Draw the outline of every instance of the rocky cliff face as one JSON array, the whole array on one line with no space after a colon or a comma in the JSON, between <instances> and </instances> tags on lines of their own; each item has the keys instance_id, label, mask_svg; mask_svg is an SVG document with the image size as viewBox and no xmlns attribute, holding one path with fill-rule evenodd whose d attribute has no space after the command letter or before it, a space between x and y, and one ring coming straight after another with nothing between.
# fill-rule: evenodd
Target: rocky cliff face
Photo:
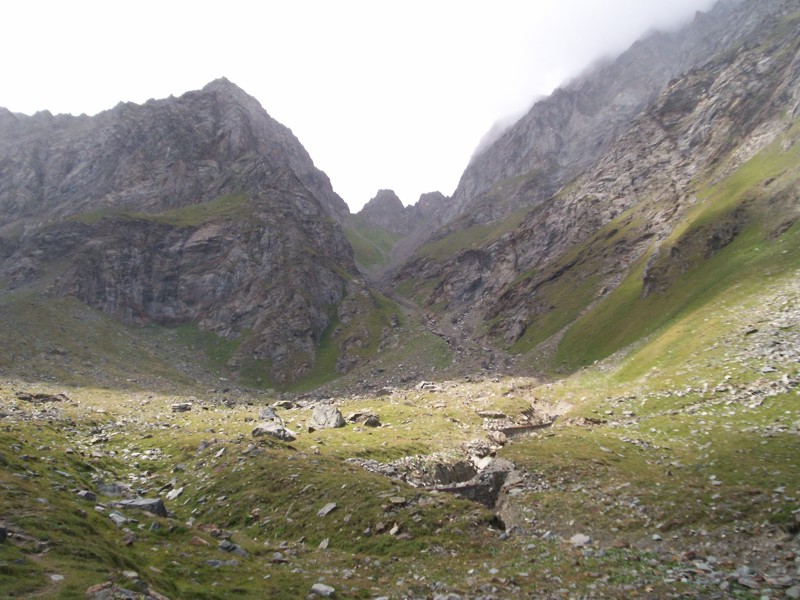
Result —
<instances>
[{"instance_id":1,"label":"rocky cliff face","mask_svg":"<svg viewBox=\"0 0 800 600\"><path fill-rule=\"evenodd\" d=\"M193 324L238 345L229 365L263 371L264 379L279 383L296 379L312 370L321 338L345 304L348 315L372 309L351 300L366 293L340 225L350 212L291 132L268 116L257 101L226 80L217 80L198 92L142 105L122 104L95 117L40 114L30 117L0 112L0 275L5 293L32 285L58 295L68 294L130 323Z\"/></svg>"},{"instance_id":2,"label":"rocky cliff face","mask_svg":"<svg viewBox=\"0 0 800 600\"><path fill-rule=\"evenodd\" d=\"M638 42L615 60L598 66L537 103L496 141L474 157L462 176L447 213L446 221L457 221L447 231L478 223L486 223L506 216L520 207L533 207L549 199L559 188L581 172L596 160L639 112L657 96L670 79L704 63L717 53L749 35L765 17L782 4L781 0L721 1L709 14L699 13L689 26L676 32L653 34Z\"/></svg>"},{"instance_id":3,"label":"rocky cliff face","mask_svg":"<svg viewBox=\"0 0 800 600\"><path fill-rule=\"evenodd\" d=\"M758 191L726 208L714 208L699 199L702 191L739 172L748 160L777 143L775 162L792 160L788 154L798 138L796 121L800 116L800 29L796 2L786 2L762 19L747 39L738 41L704 66L676 79L608 145L595 162L569 185L538 203L515 228L483 245L462 250L448 260L434 260L424 255L405 266L397 281L415 282L415 290L431 289L425 304L471 334L485 335L511 348L525 339L544 342L617 287L625 278L639 278L642 296L665 292L676 278L714 255L757 221L771 240L788 230L798 218L798 181L785 173L761 179L750 174ZM650 257L640 276L634 274L633 268L646 256Z\"/></svg>"}]
</instances>

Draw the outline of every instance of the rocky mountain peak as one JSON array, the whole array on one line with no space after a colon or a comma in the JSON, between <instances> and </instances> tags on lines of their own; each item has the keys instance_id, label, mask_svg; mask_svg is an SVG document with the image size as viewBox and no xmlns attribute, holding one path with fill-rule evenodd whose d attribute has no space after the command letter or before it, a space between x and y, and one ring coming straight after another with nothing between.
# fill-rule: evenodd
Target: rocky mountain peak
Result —
<instances>
[{"instance_id":1,"label":"rocky mountain peak","mask_svg":"<svg viewBox=\"0 0 800 600\"><path fill-rule=\"evenodd\" d=\"M360 308L352 305L364 294L350 247L339 224L350 215L348 208L290 130L270 117L255 98L224 78L183 95L139 104L123 103L92 117L38 113L32 117L0 112L0 270L7 291L31 287L57 295L70 295L130 323L190 324L236 344L239 349L229 360L229 368L258 363L266 381L288 382L312 370L320 339L347 295L347 315L357 314ZM352 356L341 365L354 364Z\"/></svg>"}]
</instances>

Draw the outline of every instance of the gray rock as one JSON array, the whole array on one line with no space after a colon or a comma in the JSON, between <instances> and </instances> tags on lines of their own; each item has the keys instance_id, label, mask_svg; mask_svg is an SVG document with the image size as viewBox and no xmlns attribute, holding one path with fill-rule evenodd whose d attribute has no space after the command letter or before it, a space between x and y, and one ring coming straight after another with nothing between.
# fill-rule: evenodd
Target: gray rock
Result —
<instances>
[{"instance_id":1,"label":"gray rock","mask_svg":"<svg viewBox=\"0 0 800 600\"><path fill-rule=\"evenodd\" d=\"M321 509L317 513L319 517L324 517L332 512L337 509L337 504L332 502L327 504Z\"/></svg>"},{"instance_id":2,"label":"gray rock","mask_svg":"<svg viewBox=\"0 0 800 600\"><path fill-rule=\"evenodd\" d=\"M318 596L323 597L330 597L334 596L335 592L335 588L325 584L321 583L315 583L311 589L311 593Z\"/></svg>"},{"instance_id":3,"label":"gray rock","mask_svg":"<svg viewBox=\"0 0 800 600\"><path fill-rule=\"evenodd\" d=\"M112 511L108 516L114 522L117 527L120 527L129 520L120 513L116 511Z\"/></svg>"},{"instance_id":4,"label":"gray rock","mask_svg":"<svg viewBox=\"0 0 800 600\"><path fill-rule=\"evenodd\" d=\"M180 487L178 488L173 489L169 492L168 492L166 496L167 500L174 500L180 496L183 492L184 491L184 487Z\"/></svg>"},{"instance_id":5,"label":"gray rock","mask_svg":"<svg viewBox=\"0 0 800 600\"><path fill-rule=\"evenodd\" d=\"M258 425L252 430L252 436L255 437L268 436L283 441L290 442L296 440L296 433L275 422L266 422Z\"/></svg>"},{"instance_id":6,"label":"gray rock","mask_svg":"<svg viewBox=\"0 0 800 600\"><path fill-rule=\"evenodd\" d=\"M161 517L167 517L168 513L163 501L159 498L152 499L140 498L123 500L112 503L115 507L131 509L145 511Z\"/></svg>"},{"instance_id":7,"label":"gray rock","mask_svg":"<svg viewBox=\"0 0 800 600\"><path fill-rule=\"evenodd\" d=\"M273 422L277 423L282 426L285 424L283 420L272 407L266 406L261 408L259 412L259 419L265 422Z\"/></svg>"},{"instance_id":8,"label":"gray rock","mask_svg":"<svg viewBox=\"0 0 800 600\"><path fill-rule=\"evenodd\" d=\"M338 428L346 426L346 422L339 409L332 405L328 404L323 404L315 407L308 425L309 430L315 429Z\"/></svg>"},{"instance_id":9,"label":"gray rock","mask_svg":"<svg viewBox=\"0 0 800 600\"><path fill-rule=\"evenodd\" d=\"M346 417L346 421L353 423L359 423L369 427L380 427L381 423L377 414L370 412L353 412Z\"/></svg>"},{"instance_id":10,"label":"gray rock","mask_svg":"<svg viewBox=\"0 0 800 600\"><path fill-rule=\"evenodd\" d=\"M79 492L78 491L77 496L82 499L90 502L94 502L97 500L97 496L94 492L87 490L83 490Z\"/></svg>"},{"instance_id":11,"label":"gray rock","mask_svg":"<svg viewBox=\"0 0 800 600\"><path fill-rule=\"evenodd\" d=\"M224 539L219 542L218 546L220 550L227 552L235 553L241 556L245 557L249 556L246 550L245 550L239 545L234 543L227 539Z\"/></svg>"},{"instance_id":12,"label":"gray rock","mask_svg":"<svg viewBox=\"0 0 800 600\"><path fill-rule=\"evenodd\" d=\"M796 585L785 590L785 596L793 600L800 600L800 586Z\"/></svg>"},{"instance_id":13,"label":"gray rock","mask_svg":"<svg viewBox=\"0 0 800 600\"><path fill-rule=\"evenodd\" d=\"M172 404L171 409L173 413L184 412L191 411L192 407L193 406L191 402L181 402Z\"/></svg>"},{"instance_id":14,"label":"gray rock","mask_svg":"<svg viewBox=\"0 0 800 600\"><path fill-rule=\"evenodd\" d=\"M570 539L570 543L576 547L583 547L591 544L593 539L589 536L584 534L574 534Z\"/></svg>"},{"instance_id":15,"label":"gray rock","mask_svg":"<svg viewBox=\"0 0 800 600\"><path fill-rule=\"evenodd\" d=\"M97 486L98 492L104 495L109 496L121 496L130 493L131 489L127 486L116 483L110 484L101 484Z\"/></svg>"}]
</instances>

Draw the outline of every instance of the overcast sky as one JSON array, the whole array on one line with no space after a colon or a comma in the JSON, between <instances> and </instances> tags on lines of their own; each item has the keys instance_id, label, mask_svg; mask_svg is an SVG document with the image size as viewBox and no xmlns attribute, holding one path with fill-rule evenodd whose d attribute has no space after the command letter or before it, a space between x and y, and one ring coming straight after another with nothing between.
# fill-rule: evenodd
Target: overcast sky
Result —
<instances>
[{"instance_id":1,"label":"overcast sky","mask_svg":"<svg viewBox=\"0 0 800 600\"><path fill-rule=\"evenodd\" d=\"M421 193L436 190L451 195L479 140L496 120L525 110L535 98L546 94L601 56L616 55L651 28L672 28L691 19L696 10L709 10L715 0L354 0L216 1L140 0L136 2L6 0L0 7L4 27L0 42L3 65L0 81L0 106L29 115L45 108L54 113L93 114L124 101L142 102L198 88L223 75L257 98L272 116L293 130L318 167L328 173L335 189L355 212L381 188L393 188L407 205L415 203Z\"/></svg>"}]
</instances>

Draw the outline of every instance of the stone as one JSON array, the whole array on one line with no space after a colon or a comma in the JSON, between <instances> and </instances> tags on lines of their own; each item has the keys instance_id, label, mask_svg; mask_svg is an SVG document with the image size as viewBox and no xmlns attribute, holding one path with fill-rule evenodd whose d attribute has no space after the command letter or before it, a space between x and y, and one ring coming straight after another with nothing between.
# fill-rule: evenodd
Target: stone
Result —
<instances>
[{"instance_id":1,"label":"stone","mask_svg":"<svg viewBox=\"0 0 800 600\"><path fill-rule=\"evenodd\" d=\"M129 590L109 581L98 585L92 586L86 590L85 594L86 600L113 600L122 599L127 600L131 599L142 600L169 600L169 598L153 590L146 583L142 582L142 588L135 591Z\"/></svg>"},{"instance_id":2,"label":"stone","mask_svg":"<svg viewBox=\"0 0 800 600\"><path fill-rule=\"evenodd\" d=\"M189 543L192 545L197 546L209 546L210 544L208 541L198 536L193 536Z\"/></svg>"},{"instance_id":3,"label":"stone","mask_svg":"<svg viewBox=\"0 0 800 600\"><path fill-rule=\"evenodd\" d=\"M274 403L273 406L275 408L280 408L285 410L289 410L295 408L295 403L290 400L281 400Z\"/></svg>"},{"instance_id":4,"label":"stone","mask_svg":"<svg viewBox=\"0 0 800 600\"><path fill-rule=\"evenodd\" d=\"M487 432L487 437L490 442L499 446L504 446L508 442L508 438L504 432L497 430L491 430Z\"/></svg>"},{"instance_id":5,"label":"stone","mask_svg":"<svg viewBox=\"0 0 800 600\"><path fill-rule=\"evenodd\" d=\"M116 511L112 511L108 516L114 522L117 527L120 527L129 520L120 513Z\"/></svg>"},{"instance_id":6,"label":"stone","mask_svg":"<svg viewBox=\"0 0 800 600\"><path fill-rule=\"evenodd\" d=\"M277 423L282 426L285 424L283 420L272 407L268 406L260 408L259 415L259 419L265 422L273 422Z\"/></svg>"},{"instance_id":7,"label":"stone","mask_svg":"<svg viewBox=\"0 0 800 600\"><path fill-rule=\"evenodd\" d=\"M321 509L317 513L319 517L324 517L334 511L337 507L337 503L328 503Z\"/></svg>"},{"instance_id":8,"label":"stone","mask_svg":"<svg viewBox=\"0 0 800 600\"><path fill-rule=\"evenodd\" d=\"M181 402L172 404L171 409L173 413L186 412L191 411L192 407L193 406L191 402Z\"/></svg>"},{"instance_id":9,"label":"stone","mask_svg":"<svg viewBox=\"0 0 800 600\"><path fill-rule=\"evenodd\" d=\"M352 423L358 423L368 427L380 427L381 423L377 414L370 412L353 412L346 417L346 421Z\"/></svg>"},{"instance_id":10,"label":"stone","mask_svg":"<svg viewBox=\"0 0 800 600\"><path fill-rule=\"evenodd\" d=\"M152 499L140 498L124 500L114 502L112 505L116 507L138 510L148 512L161 517L167 517L168 513L163 501L159 498Z\"/></svg>"},{"instance_id":11,"label":"stone","mask_svg":"<svg viewBox=\"0 0 800 600\"><path fill-rule=\"evenodd\" d=\"M335 593L335 588L325 584L321 583L315 583L311 589L311 594L322 597L333 597Z\"/></svg>"},{"instance_id":12,"label":"stone","mask_svg":"<svg viewBox=\"0 0 800 600\"><path fill-rule=\"evenodd\" d=\"M575 534L570 538L570 542L573 546L578 547L583 547L591 544L593 539L589 536L584 534Z\"/></svg>"},{"instance_id":13,"label":"stone","mask_svg":"<svg viewBox=\"0 0 800 600\"><path fill-rule=\"evenodd\" d=\"M97 496L94 492L87 490L82 490L77 493L77 496L82 499L90 502L94 502L97 500Z\"/></svg>"},{"instance_id":14,"label":"stone","mask_svg":"<svg viewBox=\"0 0 800 600\"><path fill-rule=\"evenodd\" d=\"M296 440L296 433L275 422L266 422L258 425L252 430L252 436L255 437L268 436L282 441L289 442Z\"/></svg>"},{"instance_id":15,"label":"stone","mask_svg":"<svg viewBox=\"0 0 800 600\"><path fill-rule=\"evenodd\" d=\"M121 496L130 493L130 488L126 486L115 483L110 484L101 484L97 486L98 492L104 495L109 496Z\"/></svg>"},{"instance_id":16,"label":"stone","mask_svg":"<svg viewBox=\"0 0 800 600\"><path fill-rule=\"evenodd\" d=\"M64 393L55 394L22 392L16 392L16 397L21 400L33 403L39 403L62 402L69 401L69 399Z\"/></svg>"},{"instance_id":17,"label":"stone","mask_svg":"<svg viewBox=\"0 0 800 600\"><path fill-rule=\"evenodd\" d=\"M346 422L338 408L330 404L323 404L315 407L308 423L309 432L313 429L340 428L345 426Z\"/></svg>"},{"instance_id":18,"label":"stone","mask_svg":"<svg viewBox=\"0 0 800 600\"><path fill-rule=\"evenodd\" d=\"M219 549L228 552L235 553L241 556L245 557L249 556L246 550L245 550L239 545L234 543L227 539L222 539L218 544Z\"/></svg>"},{"instance_id":19,"label":"stone","mask_svg":"<svg viewBox=\"0 0 800 600\"><path fill-rule=\"evenodd\" d=\"M795 585L786 589L784 593L787 598L794 600L800 600L800 585Z\"/></svg>"},{"instance_id":20,"label":"stone","mask_svg":"<svg viewBox=\"0 0 800 600\"><path fill-rule=\"evenodd\" d=\"M322 540L318 546L319 551L320 550L324 550L328 548L329 542L329 538L326 538Z\"/></svg>"},{"instance_id":21,"label":"stone","mask_svg":"<svg viewBox=\"0 0 800 600\"><path fill-rule=\"evenodd\" d=\"M179 487L181 488L176 488L167 493L166 498L168 500L174 500L180 496L183 492L184 491L184 487Z\"/></svg>"}]
</instances>

